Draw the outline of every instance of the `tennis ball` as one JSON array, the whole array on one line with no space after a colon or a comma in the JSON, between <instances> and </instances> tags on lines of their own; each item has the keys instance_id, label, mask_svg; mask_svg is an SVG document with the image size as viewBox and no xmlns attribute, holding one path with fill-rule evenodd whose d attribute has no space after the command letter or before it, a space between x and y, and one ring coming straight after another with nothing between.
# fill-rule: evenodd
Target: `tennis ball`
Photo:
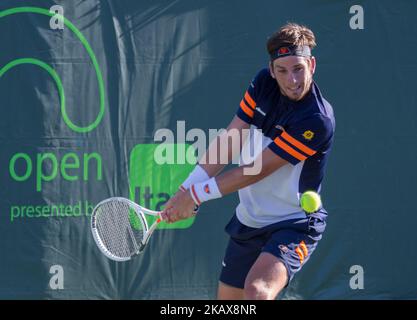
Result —
<instances>
[{"instance_id":1,"label":"tennis ball","mask_svg":"<svg viewBox=\"0 0 417 320\"><path fill-rule=\"evenodd\" d=\"M312 213L318 211L322 205L321 199L319 194L313 191L306 191L301 195L300 202L301 207L304 211L308 213Z\"/></svg>"}]
</instances>

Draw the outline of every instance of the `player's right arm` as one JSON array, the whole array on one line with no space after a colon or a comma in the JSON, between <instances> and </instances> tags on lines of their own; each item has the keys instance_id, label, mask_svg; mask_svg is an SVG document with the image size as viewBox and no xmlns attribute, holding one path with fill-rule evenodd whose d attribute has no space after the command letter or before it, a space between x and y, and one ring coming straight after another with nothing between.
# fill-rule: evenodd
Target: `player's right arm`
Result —
<instances>
[{"instance_id":1,"label":"player's right arm","mask_svg":"<svg viewBox=\"0 0 417 320\"><path fill-rule=\"evenodd\" d=\"M177 207L179 213L184 214L184 218L188 217L190 212L197 210L193 201L184 203L182 200L184 196L189 194L187 189L194 183L207 180L218 175L229 162L240 154L242 146L246 138L250 124L242 120L237 116L235 116L230 123L228 127L211 142L205 153L201 158L198 165L197 165L189 176L182 184L179 191L165 204L165 209L161 214L162 218L167 222L173 222L171 215L170 208ZM224 147L227 140L226 150Z\"/></svg>"},{"instance_id":2,"label":"player's right arm","mask_svg":"<svg viewBox=\"0 0 417 320\"><path fill-rule=\"evenodd\" d=\"M204 181L216 176L223 170L223 168L240 154L244 143L249 133L249 129L253 121L259 90L262 86L262 82L266 75L268 75L268 71L264 69L257 74L250 84L241 101L239 107L235 116L225 131L216 137L210 144L204 155L200 159L198 164L193 171L180 187L181 191L186 191L192 184Z\"/></svg>"},{"instance_id":3,"label":"player's right arm","mask_svg":"<svg viewBox=\"0 0 417 320\"><path fill-rule=\"evenodd\" d=\"M223 170L226 165L239 156L249 132L250 127L253 121L255 111L257 102L257 88L261 87L259 80L265 77L265 71L260 71L250 84L241 101L235 117L232 120L225 131L218 135L210 144L205 153L200 159L198 163L185 181L181 184L180 189L165 205L165 209L162 213L163 219L168 222L172 222L178 220L178 218L187 218L194 207L194 202L186 201L190 186L196 183L206 181L216 176ZM183 217L178 216L178 214L183 215ZM215 194L219 193L218 189Z\"/></svg>"},{"instance_id":4,"label":"player's right arm","mask_svg":"<svg viewBox=\"0 0 417 320\"><path fill-rule=\"evenodd\" d=\"M230 123L225 131L218 135L210 144L208 148L198 163L205 171L209 177L217 176L224 168L227 164L240 155L242 147L247 137L250 126L251 125L241 119L237 116L235 116Z\"/></svg>"}]
</instances>

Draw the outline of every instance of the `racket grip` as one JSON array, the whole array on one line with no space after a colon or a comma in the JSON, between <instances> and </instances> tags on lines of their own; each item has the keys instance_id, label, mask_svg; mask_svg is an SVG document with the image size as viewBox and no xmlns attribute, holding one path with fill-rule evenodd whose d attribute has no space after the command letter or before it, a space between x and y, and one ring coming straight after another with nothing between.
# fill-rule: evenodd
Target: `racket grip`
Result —
<instances>
[{"instance_id":1,"label":"racket grip","mask_svg":"<svg viewBox=\"0 0 417 320\"><path fill-rule=\"evenodd\" d=\"M142 252L148 241L149 241L150 237L156 228L158 224L162 221L162 219L159 215L157 219L155 222L154 222L148 231L143 242L141 243L139 248L139 252Z\"/></svg>"}]
</instances>

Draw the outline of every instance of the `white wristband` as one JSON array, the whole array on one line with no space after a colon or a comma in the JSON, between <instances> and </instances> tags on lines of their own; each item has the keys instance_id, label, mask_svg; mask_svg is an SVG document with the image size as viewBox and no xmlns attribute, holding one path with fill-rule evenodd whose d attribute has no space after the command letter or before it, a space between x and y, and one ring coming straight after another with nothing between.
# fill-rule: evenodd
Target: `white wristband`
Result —
<instances>
[{"instance_id":1,"label":"white wristband","mask_svg":"<svg viewBox=\"0 0 417 320\"><path fill-rule=\"evenodd\" d=\"M209 176L207 173L201 166L197 164L196 166L185 181L182 184L179 188L183 191L185 191L190 188L191 185L196 183L205 181L211 178Z\"/></svg>"},{"instance_id":2,"label":"white wristband","mask_svg":"<svg viewBox=\"0 0 417 320\"><path fill-rule=\"evenodd\" d=\"M218 187L215 177L214 177L206 181L193 184L190 188L190 194L194 201L198 206L202 203L206 201L222 197L222 195Z\"/></svg>"}]
</instances>

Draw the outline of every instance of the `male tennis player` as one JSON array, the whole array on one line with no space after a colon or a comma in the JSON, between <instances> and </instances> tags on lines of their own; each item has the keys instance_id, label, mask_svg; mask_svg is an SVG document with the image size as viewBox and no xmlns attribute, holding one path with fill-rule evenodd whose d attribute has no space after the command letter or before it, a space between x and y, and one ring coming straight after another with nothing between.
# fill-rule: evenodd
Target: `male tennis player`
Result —
<instances>
[{"instance_id":1,"label":"male tennis player","mask_svg":"<svg viewBox=\"0 0 417 320\"><path fill-rule=\"evenodd\" d=\"M236 213L226 227L230 240L225 254L218 291L218 299L274 299L309 259L325 229L327 213L324 208L308 215L301 209L299 202L300 194L307 190L320 191L326 165L333 140L335 123L331 105L325 100L313 78L317 62L310 52L316 46L314 33L306 27L289 22L267 40L267 49L270 56L269 68L262 69L255 77L244 95L236 115L227 128L228 132L252 128L262 130L261 140L262 150L254 161L262 161L259 174L245 174L245 169L254 167L254 163L247 163L220 174L225 165L208 161L210 154L218 150L217 140L210 144L204 158L184 182L175 196L168 201L162 216L169 223L192 216L194 205L238 191L240 200ZM232 156L232 147L228 151Z\"/></svg>"}]
</instances>

